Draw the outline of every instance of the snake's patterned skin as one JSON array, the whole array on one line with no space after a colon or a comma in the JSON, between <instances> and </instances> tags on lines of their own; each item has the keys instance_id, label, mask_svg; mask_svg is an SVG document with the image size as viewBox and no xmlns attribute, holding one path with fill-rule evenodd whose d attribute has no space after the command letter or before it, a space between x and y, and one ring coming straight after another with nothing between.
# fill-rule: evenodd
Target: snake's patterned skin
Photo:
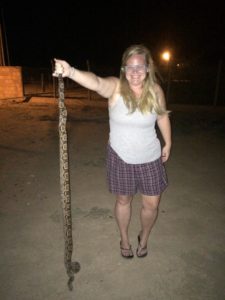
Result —
<instances>
[{"instance_id":1,"label":"snake's patterned skin","mask_svg":"<svg viewBox=\"0 0 225 300\"><path fill-rule=\"evenodd\" d=\"M69 290L73 289L74 274L80 271L80 264L77 262L71 262L73 251L72 224L71 201L70 183L69 168L68 150L67 135L66 127L67 117L67 110L65 105L64 88L64 82L61 74L58 79L58 84L59 100L58 104L59 108L59 143L60 165L60 177L61 197L63 216L64 242L65 242L64 257L64 262L68 277L68 286Z\"/></svg>"}]
</instances>

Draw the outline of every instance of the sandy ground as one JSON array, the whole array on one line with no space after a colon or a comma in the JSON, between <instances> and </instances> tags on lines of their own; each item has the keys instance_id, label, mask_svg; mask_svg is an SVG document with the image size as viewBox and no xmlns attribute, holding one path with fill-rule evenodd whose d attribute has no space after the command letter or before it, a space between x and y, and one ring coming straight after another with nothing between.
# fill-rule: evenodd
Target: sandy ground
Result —
<instances>
[{"instance_id":1,"label":"sandy ground","mask_svg":"<svg viewBox=\"0 0 225 300\"><path fill-rule=\"evenodd\" d=\"M169 300L225 299L225 147L225 108L180 106L170 105L173 133L173 147L170 160L166 165L169 181L169 188L164 192L160 206L158 219L149 242L149 255L143 259L124 260L120 255L118 231L113 214L114 198L107 190L105 174L105 154L109 128L106 102L101 99L89 101L83 95L66 101L69 115L67 125L69 144L74 247L73 258L81 264L81 271L76 274L73 292L67 289L67 279L63 259L64 246L59 178L58 131L58 109L56 100L48 98L31 98L29 102L5 101L0 102L0 158L0 196L0 234L1 238L0 251L0 299L9 300L62 300L66 299L89 300ZM139 220L140 196L136 195L133 202L133 214L130 229L131 242L135 250L137 245L137 236L140 227Z\"/></svg>"}]
</instances>

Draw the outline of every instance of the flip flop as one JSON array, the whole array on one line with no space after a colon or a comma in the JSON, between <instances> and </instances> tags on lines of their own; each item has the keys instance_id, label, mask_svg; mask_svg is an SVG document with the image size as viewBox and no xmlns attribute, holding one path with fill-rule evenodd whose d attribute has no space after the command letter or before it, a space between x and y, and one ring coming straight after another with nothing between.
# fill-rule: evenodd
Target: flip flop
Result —
<instances>
[{"instance_id":1,"label":"flip flop","mask_svg":"<svg viewBox=\"0 0 225 300\"><path fill-rule=\"evenodd\" d=\"M142 258L146 256L147 256L148 252L147 246L143 247L142 247L140 243L141 239L139 234L138 236L138 246L136 252L137 257Z\"/></svg>"},{"instance_id":2,"label":"flip flop","mask_svg":"<svg viewBox=\"0 0 225 300\"><path fill-rule=\"evenodd\" d=\"M130 246L129 248L123 248L121 245L121 240L120 242L120 248L122 257L127 258L125 259L130 259L134 257L134 256L131 245Z\"/></svg>"}]
</instances>

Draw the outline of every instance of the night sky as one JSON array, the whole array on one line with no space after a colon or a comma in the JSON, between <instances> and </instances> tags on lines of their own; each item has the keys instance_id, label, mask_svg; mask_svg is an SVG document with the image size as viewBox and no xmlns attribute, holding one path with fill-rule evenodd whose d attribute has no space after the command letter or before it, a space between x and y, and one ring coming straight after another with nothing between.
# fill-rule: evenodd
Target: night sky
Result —
<instances>
[{"instance_id":1,"label":"night sky","mask_svg":"<svg viewBox=\"0 0 225 300\"><path fill-rule=\"evenodd\" d=\"M159 55L166 47L172 51L174 61L181 62L206 63L224 58L225 50L225 1L213 1L209 7L205 1L165 1L159 0L135 1L120 1L106 1L102 5L97 1L90 3L83 1L75 1L71 4L66 5L64 0L60 5L55 5L50 8L45 7L45 2L34 1L29 5L12 5L2 2L1 7L1 17L4 37L8 41L3 44L8 46L10 65L16 65L34 67L50 67L52 58L56 57L64 59L76 66L81 68L85 66L88 58L91 64L105 66L120 65L121 57L125 48L134 43L142 43L149 47L155 60L159 60Z\"/></svg>"}]
</instances>

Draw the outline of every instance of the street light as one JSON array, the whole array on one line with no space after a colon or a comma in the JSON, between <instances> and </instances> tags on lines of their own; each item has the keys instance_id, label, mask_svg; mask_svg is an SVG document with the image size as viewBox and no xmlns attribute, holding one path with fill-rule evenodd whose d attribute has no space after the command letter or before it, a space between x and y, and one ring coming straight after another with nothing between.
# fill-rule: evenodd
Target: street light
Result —
<instances>
[{"instance_id":1,"label":"street light","mask_svg":"<svg viewBox=\"0 0 225 300\"><path fill-rule=\"evenodd\" d=\"M167 102L169 102L169 96L171 80L171 63L170 65L171 57L171 52L167 50L165 51L161 54L161 58L166 62L167 66L167 71L168 73L167 78L168 76L167 81L166 98Z\"/></svg>"},{"instance_id":2,"label":"street light","mask_svg":"<svg viewBox=\"0 0 225 300\"><path fill-rule=\"evenodd\" d=\"M171 53L168 51L164 51L161 56L163 60L164 60L169 63L171 57Z\"/></svg>"}]
</instances>

